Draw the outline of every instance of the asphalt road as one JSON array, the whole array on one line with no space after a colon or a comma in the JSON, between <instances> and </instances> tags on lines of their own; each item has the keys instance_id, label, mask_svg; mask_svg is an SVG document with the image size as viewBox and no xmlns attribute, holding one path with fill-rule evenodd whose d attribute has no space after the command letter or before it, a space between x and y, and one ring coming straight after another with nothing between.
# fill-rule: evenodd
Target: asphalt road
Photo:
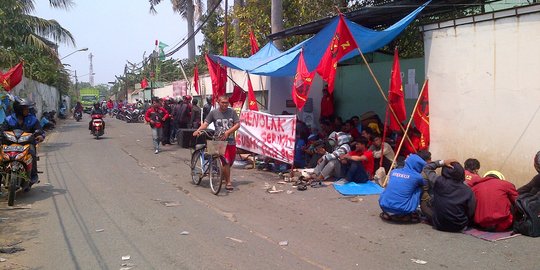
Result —
<instances>
[{"instance_id":1,"label":"asphalt road","mask_svg":"<svg viewBox=\"0 0 540 270\"><path fill-rule=\"evenodd\" d=\"M41 182L28 193L18 193L16 205L27 209L8 209L5 197L0 202L0 245L21 247L26 250L11 254L0 254L6 261L0 263L1 269L130 269L246 269L509 269L538 269L537 249L540 240L522 236L495 242L483 241L464 234L439 232L424 224L408 225L391 225L379 220L378 196L347 198L341 196L330 187L297 191L289 185L280 185L277 175L255 170L233 170L235 192L212 195L204 179L201 187L191 185L187 163L190 152L175 145L162 147L164 151L156 156L153 152L149 127L142 124L128 124L115 119L107 119L106 135L100 140L93 139L88 130L88 114L82 121L66 120L41 145L39 167L44 173L40 175ZM267 194L265 183L285 191L277 194ZM415 263L411 259L426 261L425 265ZM121 257L130 255L130 259L123 261ZM286 240L288 245L279 245Z\"/></svg>"}]
</instances>

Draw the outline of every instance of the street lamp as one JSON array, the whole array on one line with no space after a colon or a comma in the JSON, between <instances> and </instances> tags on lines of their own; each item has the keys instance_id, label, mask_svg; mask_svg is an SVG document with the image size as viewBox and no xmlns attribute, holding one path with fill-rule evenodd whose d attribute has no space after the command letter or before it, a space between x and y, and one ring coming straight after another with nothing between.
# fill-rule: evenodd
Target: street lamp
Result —
<instances>
[{"instance_id":1,"label":"street lamp","mask_svg":"<svg viewBox=\"0 0 540 270\"><path fill-rule=\"evenodd\" d=\"M88 51L88 48L83 48L72 52L61 58L59 59L62 60L71 55L77 52L82 51Z\"/></svg>"}]
</instances>

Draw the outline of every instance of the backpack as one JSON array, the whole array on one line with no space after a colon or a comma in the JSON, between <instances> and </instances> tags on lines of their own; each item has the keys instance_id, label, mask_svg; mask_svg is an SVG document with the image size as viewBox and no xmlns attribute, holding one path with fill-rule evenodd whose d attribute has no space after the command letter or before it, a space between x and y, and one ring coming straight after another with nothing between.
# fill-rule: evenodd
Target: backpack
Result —
<instances>
[{"instance_id":1,"label":"backpack","mask_svg":"<svg viewBox=\"0 0 540 270\"><path fill-rule=\"evenodd\" d=\"M519 195L516 201L516 205L513 228L514 231L521 234L532 237L540 237L540 192L537 193L533 194L527 193Z\"/></svg>"}]
</instances>

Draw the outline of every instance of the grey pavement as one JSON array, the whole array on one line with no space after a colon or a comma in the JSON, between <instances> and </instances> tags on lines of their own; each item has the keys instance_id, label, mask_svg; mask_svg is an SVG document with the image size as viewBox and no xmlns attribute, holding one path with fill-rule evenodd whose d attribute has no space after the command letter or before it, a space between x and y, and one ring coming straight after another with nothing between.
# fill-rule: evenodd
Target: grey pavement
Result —
<instances>
[{"instance_id":1,"label":"grey pavement","mask_svg":"<svg viewBox=\"0 0 540 270\"><path fill-rule=\"evenodd\" d=\"M536 249L540 240L522 236L495 242L487 242L464 234L439 232L424 224L396 225L384 223L379 218L378 196L344 198L331 187L296 191L290 184L280 185L277 175L261 171L233 169L234 192L213 196L204 180L201 186L191 184L188 165L190 151L175 145L163 147L159 155L153 153L150 130L145 124L128 124L108 117L104 139L94 140L88 131L88 114L82 121L65 120L40 148L41 183L26 194L18 194L16 205L31 205L30 209L7 210L5 197L0 203L0 239L3 246L15 245L26 249L14 254L0 254L7 262L0 262L1 269L119 269L126 266L135 269L425 269L538 269ZM293 191L273 194L266 192L265 183L280 189ZM414 263L412 259L426 261L425 265ZM122 261L125 255L130 255L130 260ZM288 245L280 246L281 241L287 241Z\"/></svg>"}]
</instances>

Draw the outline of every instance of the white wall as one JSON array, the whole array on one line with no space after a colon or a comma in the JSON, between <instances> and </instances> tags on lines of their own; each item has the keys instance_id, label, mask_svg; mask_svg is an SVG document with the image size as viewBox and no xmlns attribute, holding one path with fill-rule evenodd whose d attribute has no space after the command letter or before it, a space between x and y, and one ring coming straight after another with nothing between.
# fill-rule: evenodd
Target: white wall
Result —
<instances>
[{"instance_id":1,"label":"white wall","mask_svg":"<svg viewBox=\"0 0 540 270\"><path fill-rule=\"evenodd\" d=\"M431 133L431 149L434 159L447 158L456 158L461 162L470 157L477 158L481 163L481 172L496 169L501 171L510 181L519 186L529 181L536 173L532 165L533 157L540 148L539 134L540 130L540 6L536 6L537 12L504 18L496 18L513 14L514 10L475 18L475 22L484 19L486 21L442 28L445 24L425 26L424 29L432 29L424 32L426 70L429 81ZM445 25L453 25L453 20Z\"/></svg>"},{"instance_id":2,"label":"white wall","mask_svg":"<svg viewBox=\"0 0 540 270\"><path fill-rule=\"evenodd\" d=\"M60 102L60 98L59 91L54 87L49 86L23 77L23 79L10 93L17 96L28 99L36 103L35 107L37 112L37 116L39 119L44 111L50 111L54 110L58 112ZM67 100L69 107L69 100Z\"/></svg>"}]
</instances>

